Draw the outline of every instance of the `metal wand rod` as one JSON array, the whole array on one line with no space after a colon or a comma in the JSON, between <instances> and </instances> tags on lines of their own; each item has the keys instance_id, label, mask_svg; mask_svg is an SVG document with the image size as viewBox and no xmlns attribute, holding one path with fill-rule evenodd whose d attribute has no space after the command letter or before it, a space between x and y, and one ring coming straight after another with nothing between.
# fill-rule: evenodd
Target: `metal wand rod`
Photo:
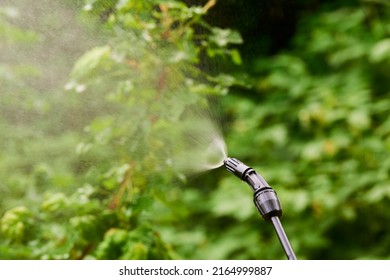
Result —
<instances>
[{"instance_id":1,"label":"metal wand rod","mask_svg":"<svg viewBox=\"0 0 390 280\"><path fill-rule=\"evenodd\" d=\"M280 221L279 217L275 216L274 215L271 219L273 225L278 237L281 244L286 255L289 261L290 260L297 260L296 256L293 250L286 234Z\"/></svg>"}]
</instances>

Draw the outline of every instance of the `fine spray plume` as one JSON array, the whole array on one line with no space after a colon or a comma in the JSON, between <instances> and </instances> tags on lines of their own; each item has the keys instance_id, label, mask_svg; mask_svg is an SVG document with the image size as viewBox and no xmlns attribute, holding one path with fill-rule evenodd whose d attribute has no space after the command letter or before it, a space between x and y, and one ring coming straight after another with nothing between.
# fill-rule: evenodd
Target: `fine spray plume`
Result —
<instances>
[{"instance_id":1,"label":"fine spray plume","mask_svg":"<svg viewBox=\"0 0 390 280\"><path fill-rule=\"evenodd\" d=\"M286 255L289 260L296 260L295 254L285 233L279 218L282 216L282 209L276 193L259 173L258 173L252 168L243 163L237 159L233 158L225 158L224 163L227 170L249 185L254 194L254 203L264 220L272 222L281 244L284 250Z\"/></svg>"},{"instance_id":2,"label":"fine spray plume","mask_svg":"<svg viewBox=\"0 0 390 280\"><path fill-rule=\"evenodd\" d=\"M202 109L197 106L194 107L189 109L184 115L179 124L176 124L180 132L178 138L174 142L175 146L175 150L173 154L173 164L176 169L185 174L194 174L217 168L223 165L223 161L227 156L227 149L221 131L209 110Z\"/></svg>"}]
</instances>

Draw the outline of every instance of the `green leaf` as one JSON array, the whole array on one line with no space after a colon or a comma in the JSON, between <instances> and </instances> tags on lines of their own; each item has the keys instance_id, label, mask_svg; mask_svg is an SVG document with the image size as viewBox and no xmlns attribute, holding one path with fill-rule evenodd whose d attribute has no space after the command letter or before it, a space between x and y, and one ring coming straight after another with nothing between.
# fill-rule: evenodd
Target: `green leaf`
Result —
<instances>
[{"instance_id":1,"label":"green leaf","mask_svg":"<svg viewBox=\"0 0 390 280\"><path fill-rule=\"evenodd\" d=\"M376 63L378 63L386 60L390 60L390 39L383 39L375 44L372 48L371 50L370 57L371 62Z\"/></svg>"},{"instance_id":2,"label":"green leaf","mask_svg":"<svg viewBox=\"0 0 390 280\"><path fill-rule=\"evenodd\" d=\"M359 130L364 130L369 128L371 124L371 120L369 115L367 111L365 110L355 110L350 114L348 118L348 122L350 126Z\"/></svg>"},{"instance_id":3,"label":"green leaf","mask_svg":"<svg viewBox=\"0 0 390 280\"><path fill-rule=\"evenodd\" d=\"M241 35L236 31L235 31L228 29L223 29L215 27L211 29L210 41L215 43L217 46L221 47L225 47L229 45L230 44L241 44L243 41Z\"/></svg>"},{"instance_id":4,"label":"green leaf","mask_svg":"<svg viewBox=\"0 0 390 280\"><path fill-rule=\"evenodd\" d=\"M373 203L378 203L382 200L387 199L385 198L390 199L390 182L384 182L374 186L373 188L368 191L365 197L366 200L370 203L375 204Z\"/></svg>"},{"instance_id":5,"label":"green leaf","mask_svg":"<svg viewBox=\"0 0 390 280\"><path fill-rule=\"evenodd\" d=\"M32 220L32 213L24 206L19 206L6 211L0 221L0 228L5 237L12 241L21 242L27 238L31 238L33 236L28 236L29 231L31 230Z\"/></svg>"},{"instance_id":6,"label":"green leaf","mask_svg":"<svg viewBox=\"0 0 390 280\"><path fill-rule=\"evenodd\" d=\"M99 68L106 69L111 63L110 57L111 53L111 46L102 46L100 47L96 47L87 52L81 57L79 59L76 63L72 71L71 76L72 78L77 80L81 80L89 76L99 70Z\"/></svg>"},{"instance_id":7,"label":"green leaf","mask_svg":"<svg viewBox=\"0 0 390 280\"><path fill-rule=\"evenodd\" d=\"M46 200L42 202L41 207L42 210L45 211L52 212L56 212L61 210L67 207L68 203L68 198L62 193L56 193L54 194L49 196Z\"/></svg>"}]
</instances>

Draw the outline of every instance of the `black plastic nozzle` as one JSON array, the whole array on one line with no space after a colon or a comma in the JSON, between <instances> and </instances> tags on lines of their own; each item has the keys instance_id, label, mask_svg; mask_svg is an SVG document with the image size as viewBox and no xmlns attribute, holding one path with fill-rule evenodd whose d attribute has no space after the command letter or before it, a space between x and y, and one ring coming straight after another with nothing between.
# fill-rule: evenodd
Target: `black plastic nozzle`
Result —
<instances>
[{"instance_id":1,"label":"black plastic nozzle","mask_svg":"<svg viewBox=\"0 0 390 280\"><path fill-rule=\"evenodd\" d=\"M288 259L291 260L296 260L296 257L282 226L279 219L282 215L282 211L279 200L276 193L260 175L252 168L246 165L240 161L234 158L228 158L224 160L224 164L228 171L232 173L245 182L250 186L254 193L254 202L263 219L272 223Z\"/></svg>"},{"instance_id":2,"label":"black plastic nozzle","mask_svg":"<svg viewBox=\"0 0 390 280\"><path fill-rule=\"evenodd\" d=\"M228 158L224 160L224 164L228 171L232 173L242 180L246 182L250 186L254 193L254 202L258 210L262 216L265 220L270 221L272 217L279 217L282 215L282 211L279 200L276 193L262 177L252 168L246 165L240 161L234 158Z\"/></svg>"},{"instance_id":3,"label":"black plastic nozzle","mask_svg":"<svg viewBox=\"0 0 390 280\"><path fill-rule=\"evenodd\" d=\"M224 160L224 164L228 171L232 173L242 180L248 183L248 184L252 189L255 193L256 192L260 189L265 188L270 188L270 187L266 181L252 168L246 165L237 159L233 158L228 158Z\"/></svg>"},{"instance_id":4,"label":"black plastic nozzle","mask_svg":"<svg viewBox=\"0 0 390 280\"><path fill-rule=\"evenodd\" d=\"M227 158L224 160L224 164L228 171L232 173L238 177L242 180L245 173L251 168L240 161L234 158Z\"/></svg>"}]
</instances>

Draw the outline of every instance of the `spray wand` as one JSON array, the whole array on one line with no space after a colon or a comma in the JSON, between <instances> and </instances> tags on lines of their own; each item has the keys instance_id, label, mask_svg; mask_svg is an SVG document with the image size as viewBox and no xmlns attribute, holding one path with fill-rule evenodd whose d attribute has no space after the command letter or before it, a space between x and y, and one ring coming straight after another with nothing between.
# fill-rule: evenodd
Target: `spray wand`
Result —
<instances>
[{"instance_id":1,"label":"spray wand","mask_svg":"<svg viewBox=\"0 0 390 280\"><path fill-rule=\"evenodd\" d=\"M243 181L245 181L251 188L254 193L254 203L264 220L272 222L275 230L286 255L289 260L295 260L297 259L279 219L282 215L282 210L276 193L260 175L252 168L246 165L240 161L234 158L228 158L224 160L224 164L227 170L235 175Z\"/></svg>"}]
</instances>

